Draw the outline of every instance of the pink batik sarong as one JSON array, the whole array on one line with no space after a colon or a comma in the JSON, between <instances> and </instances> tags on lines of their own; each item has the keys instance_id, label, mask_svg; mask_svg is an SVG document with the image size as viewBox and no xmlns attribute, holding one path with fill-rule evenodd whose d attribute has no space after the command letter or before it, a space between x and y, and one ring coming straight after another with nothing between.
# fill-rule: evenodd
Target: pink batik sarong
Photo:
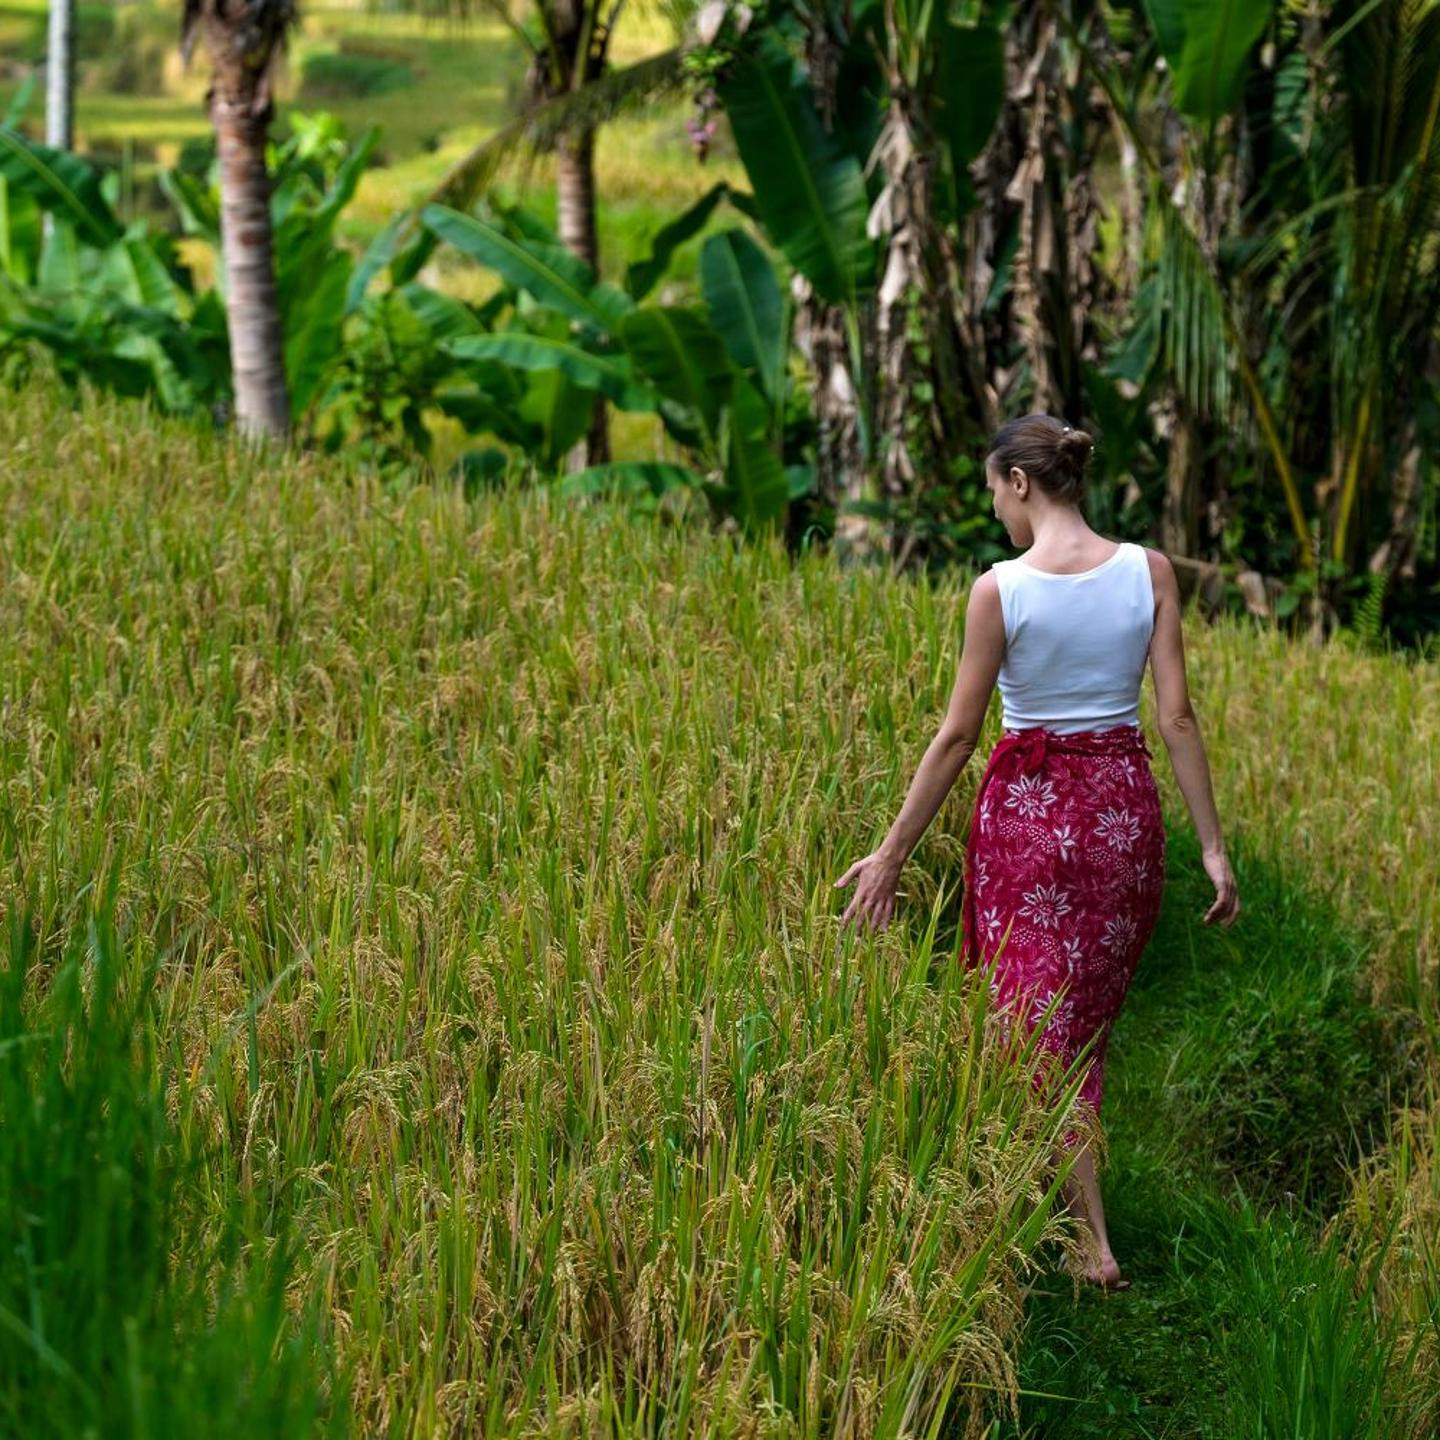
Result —
<instances>
[{"instance_id":1,"label":"pink batik sarong","mask_svg":"<svg viewBox=\"0 0 1440 1440\"><path fill-rule=\"evenodd\" d=\"M966 852L966 884L962 912L962 935L967 964L993 965L991 992L1005 1013L1022 1017L1029 1034L1057 992L1062 997L1037 1041L1066 1067L1093 1041L1079 1099L1099 1119L1108 1039L1141 954L1158 921L1165 875L1166 844L1158 792L1142 730L1136 724L1061 734L1041 727L1005 731L990 756L977 794ZM1078 1131L1070 1129L1064 1143L1077 1144Z\"/></svg>"}]
</instances>

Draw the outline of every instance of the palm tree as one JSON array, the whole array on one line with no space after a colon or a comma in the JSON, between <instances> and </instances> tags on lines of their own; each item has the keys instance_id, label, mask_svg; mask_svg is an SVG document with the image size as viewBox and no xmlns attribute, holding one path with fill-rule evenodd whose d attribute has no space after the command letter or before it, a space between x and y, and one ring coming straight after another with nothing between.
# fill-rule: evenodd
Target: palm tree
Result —
<instances>
[{"instance_id":1,"label":"palm tree","mask_svg":"<svg viewBox=\"0 0 1440 1440\"><path fill-rule=\"evenodd\" d=\"M1141 96L1123 99L1127 71L1086 54L1127 128L1149 178L1144 237L1154 277L1139 320L1156 323L1175 416L1167 513L1176 540L1195 542L1201 508L1218 495L1214 478L1201 474L1197 453L1209 437L1254 425L1275 470L1293 534L1296 568L1319 578L1311 620L1317 630L1335 622L1340 588L1364 570L1386 582L1413 582L1422 494L1420 414L1440 365L1440 270L1433 242L1440 219L1440 9L1406 0L1338 0L1334 6L1302 13L1265 6L1235 9L1230 27L1162 30L1158 39L1170 62L1157 144L1146 139ZM1238 144L1216 145L1224 126L1240 137ZM1275 101L1283 75L1286 105Z\"/></svg>"},{"instance_id":2,"label":"palm tree","mask_svg":"<svg viewBox=\"0 0 1440 1440\"><path fill-rule=\"evenodd\" d=\"M196 37L201 36L212 61L213 79L206 98L216 139L220 173L222 240L228 322L237 423L242 434L285 436L290 429L290 408L283 362L281 325L275 278L269 187L265 158L267 128L273 113L270 89L273 65L297 16L291 0L186 0L181 35L182 54L188 62Z\"/></svg>"},{"instance_id":3,"label":"palm tree","mask_svg":"<svg viewBox=\"0 0 1440 1440\"><path fill-rule=\"evenodd\" d=\"M479 0L505 23L528 54L526 101L521 114L462 158L446 175L428 199L464 210L485 189L501 165L521 147L555 153L558 231L565 246L598 273L600 264L596 217L595 142L605 121L679 91L685 81L680 45L616 71L609 67L608 50L626 0L536 0L534 13L539 40L510 12L508 0ZM570 457L571 470L610 459L604 398L597 395L590 433ZM677 33L686 26L692 7L687 0L669 0L662 7Z\"/></svg>"},{"instance_id":4,"label":"palm tree","mask_svg":"<svg viewBox=\"0 0 1440 1440\"><path fill-rule=\"evenodd\" d=\"M75 0L49 0L48 31L46 65L46 144L57 150L70 150L73 144L73 113Z\"/></svg>"}]
</instances>

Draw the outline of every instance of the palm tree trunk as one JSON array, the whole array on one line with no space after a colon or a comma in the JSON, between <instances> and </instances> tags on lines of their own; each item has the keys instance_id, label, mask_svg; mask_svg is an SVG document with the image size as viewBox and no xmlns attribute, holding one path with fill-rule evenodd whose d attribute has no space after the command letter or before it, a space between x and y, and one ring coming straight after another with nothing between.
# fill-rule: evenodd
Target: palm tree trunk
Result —
<instances>
[{"instance_id":1,"label":"palm tree trunk","mask_svg":"<svg viewBox=\"0 0 1440 1440\"><path fill-rule=\"evenodd\" d=\"M290 425L290 411L283 360L281 325L274 272L272 225L265 157L268 105L257 115L252 98L231 99L212 92L211 111L219 157L223 251L226 272L228 325L238 428L246 435L287 435Z\"/></svg>"},{"instance_id":2,"label":"palm tree trunk","mask_svg":"<svg viewBox=\"0 0 1440 1440\"><path fill-rule=\"evenodd\" d=\"M559 234L567 249L598 272L599 256L597 233L594 164L595 131L585 130L561 138L556 149L557 210Z\"/></svg>"},{"instance_id":3,"label":"palm tree trunk","mask_svg":"<svg viewBox=\"0 0 1440 1440\"><path fill-rule=\"evenodd\" d=\"M558 229L563 243L570 252L585 261L598 276L599 261L594 164L595 130L587 129L561 138L556 147L556 172ZM606 405L603 396L596 394L589 430L584 440L574 447L567 458L566 469L572 473L588 466L609 462L611 456Z\"/></svg>"},{"instance_id":4,"label":"palm tree trunk","mask_svg":"<svg viewBox=\"0 0 1440 1440\"><path fill-rule=\"evenodd\" d=\"M68 151L73 148L74 43L75 0L50 0L49 8L46 71L46 144L55 149Z\"/></svg>"}]
</instances>

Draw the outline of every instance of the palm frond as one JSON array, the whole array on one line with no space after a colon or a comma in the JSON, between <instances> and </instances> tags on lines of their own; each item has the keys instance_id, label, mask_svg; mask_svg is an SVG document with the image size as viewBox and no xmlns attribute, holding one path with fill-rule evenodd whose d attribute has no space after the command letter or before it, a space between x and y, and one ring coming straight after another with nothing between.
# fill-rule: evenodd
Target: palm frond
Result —
<instances>
[{"instance_id":1,"label":"palm frond","mask_svg":"<svg viewBox=\"0 0 1440 1440\"><path fill-rule=\"evenodd\" d=\"M503 165L525 148L535 152L551 147L560 136L594 129L622 115L639 109L678 89L683 82L682 48L676 47L585 84L579 91L550 99L523 112L465 155L448 171L424 203L441 203L464 211L491 183Z\"/></svg>"},{"instance_id":2,"label":"palm frond","mask_svg":"<svg viewBox=\"0 0 1440 1440\"><path fill-rule=\"evenodd\" d=\"M1230 375L1234 364L1227 333L1224 301L1209 262L1181 213L1159 194L1149 211L1152 218L1150 239L1164 312L1162 333L1165 358L1180 391L1198 413L1219 419L1227 413L1230 400Z\"/></svg>"}]
</instances>

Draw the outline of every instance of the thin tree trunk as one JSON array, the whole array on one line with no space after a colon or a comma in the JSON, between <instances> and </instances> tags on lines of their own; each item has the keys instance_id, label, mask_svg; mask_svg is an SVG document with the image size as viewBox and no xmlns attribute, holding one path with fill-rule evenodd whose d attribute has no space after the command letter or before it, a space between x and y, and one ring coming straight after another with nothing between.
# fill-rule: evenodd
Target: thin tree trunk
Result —
<instances>
[{"instance_id":1,"label":"thin tree trunk","mask_svg":"<svg viewBox=\"0 0 1440 1440\"><path fill-rule=\"evenodd\" d=\"M252 98L231 99L212 93L211 116L215 131L220 171L222 234L227 286L227 312L238 428L243 434L285 436L290 428L290 410L283 362L282 335L273 263L273 237L265 154L269 104L257 115Z\"/></svg>"},{"instance_id":2,"label":"thin tree trunk","mask_svg":"<svg viewBox=\"0 0 1440 1440\"><path fill-rule=\"evenodd\" d=\"M584 130L561 138L556 147L556 173L558 229L563 243L570 252L586 262L598 276L599 262L594 165L595 131ZM606 463L611 459L607 410L604 397L596 394L589 429L585 439L575 446L567 457L566 470L572 473L591 465Z\"/></svg>"},{"instance_id":3,"label":"thin tree trunk","mask_svg":"<svg viewBox=\"0 0 1440 1440\"><path fill-rule=\"evenodd\" d=\"M558 227L562 241L570 252L586 262L598 275L599 259L595 207L594 150L595 134L592 129L561 137L556 149L556 172Z\"/></svg>"},{"instance_id":4,"label":"thin tree trunk","mask_svg":"<svg viewBox=\"0 0 1440 1440\"><path fill-rule=\"evenodd\" d=\"M67 151L73 148L74 42L75 0L50 0L49 10L46 73L46 144L53 148Z\"/></svg>"},{"instance_id":5,"label":"thin tree trunk","mask_svg":"<svg viewBox=\"0 0 1440 1440\"><path fill-rule=\"evenodd\" d=\"M831 550L841 563L862 562L884 551L884 528L878 518L861 513L839 513L846 503L871 504L876 498L874 482L868 471L862 434L861 395L867 377L855 373L856 360L847 332L845 309L820 297L798 270L790 281L794 304L793 341L810 368L812 409L816 425L816 492L837 510ZM805 26L804 47L805 68L821 123L827 132L834 129L841 48L827 26L812 15ZM860 348L866 350L874 311L862 305L859 316Z\"/></svg>"},{"instance_id":6,"label":"thin tree trunk","mask_svg":"<svg viewBox=\"0 0 1440 1440\"><path fill-rule=\"evenodd\" d=\"M1199 438L1194 420L1184 399L1177 392L1172 394L1170 407L1173 420L1170 437L1169 462L1161 519L1161 546L1170 553L1198 558L1200 489Z\"/></svg>"}]
</instances>

